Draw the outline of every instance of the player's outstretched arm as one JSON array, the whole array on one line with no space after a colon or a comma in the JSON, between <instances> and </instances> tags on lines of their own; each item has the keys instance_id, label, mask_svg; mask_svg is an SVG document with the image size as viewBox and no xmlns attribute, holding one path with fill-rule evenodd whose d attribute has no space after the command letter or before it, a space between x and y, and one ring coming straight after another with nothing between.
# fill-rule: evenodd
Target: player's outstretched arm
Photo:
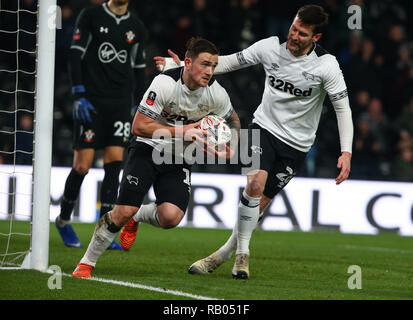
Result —
<instances>
[{"instance_id":1,"label":"player's outstretched arm","mask_svg":"<svg viewBox=\"0 0 413 320\"><path fill-rule=\"evenodd\" d=\"M171 68L175 68L180 66L183 64L182 63L178 55L175 54L172 50L168 49L168 53L171 57L172 58L167 58L159 56L155 56L153 59L155 60L156 68L161 72Z\"/></svg>"},{"instance_id":2,"label":"player's outstretched arm","mask_svg":"<svg viewBox=\"0 0 413 320\"><path fill-rule=\"evenodd\" d=\"M237 54L233 54L224 56L219 56L218 60L218 64L215 69L214 74L221 74L237 70L251 66L252 64L245 63L241 65L237 57ZM162 72L172 68L177 68L175 67L183 66L183 61L180 60L179 56L175 54L172 50L168 49L168 53L171 57L167 57L155 56L154 58L157 69Z\"/></svg>"}]
</instances>

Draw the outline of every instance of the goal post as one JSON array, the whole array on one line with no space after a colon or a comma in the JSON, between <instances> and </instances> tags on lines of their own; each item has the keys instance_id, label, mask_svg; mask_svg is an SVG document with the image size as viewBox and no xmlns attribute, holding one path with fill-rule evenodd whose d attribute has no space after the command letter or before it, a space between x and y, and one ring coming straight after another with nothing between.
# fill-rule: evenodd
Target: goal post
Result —
<instances>
[{"instance_id":1,"label":"goal post","mask_svg":"<svg viewBox=\"0 0 413 320\"><path fill-rule=\"evenodd\" d=\"M36 85L34 134L33 185L33 208L31 237L30 268L44 271L48 269L49 247L49 230L50 224L49 220L50 212L50 178L52 154L53 120L54 73L55 57L55 46L56 26L52 19L56 8L56 0L39 0L38 9L38 22L37 51L36 68L37 72Z\"/></svg>"},{"instance_id":2,"label":"goal post","mask_svg":"<svg viewBox=\"0 0 413 320\"><path fill-rule=\"evenodd\" d=\"M44 271L48 269L49 257L50 197L53 127L54 83L56 28L60 27L61 12L55 0L16 1L0 0L0 83L0 269L33 269Z\"/></svg>"}]
</instances>

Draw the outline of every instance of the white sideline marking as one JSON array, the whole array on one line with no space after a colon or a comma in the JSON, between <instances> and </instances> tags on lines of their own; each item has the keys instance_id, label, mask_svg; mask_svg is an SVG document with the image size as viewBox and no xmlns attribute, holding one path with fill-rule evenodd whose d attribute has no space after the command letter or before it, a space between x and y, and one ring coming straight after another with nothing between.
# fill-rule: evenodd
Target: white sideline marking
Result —
<instances>
[{"instance_id":1,"label":"white sideline marking","mask_svg":"<svg viewBox=\"0 0 413 320\"><path fill-rule=\"evenodd\" d=\"M124 286L128 287L141 289L159 292L163 293L192 298L198 300L223 300L217 298L202 296L175 290L171 290L164 288L160 288L149 286L144 285L136 283L127 282L115 280L101 278L91 277L93 278L83 279L86 280L96 281L100 282L107 283ZM72 275L70 274L62 273L62 275L70 277L72 277Z\"/></svg>"},{"instance_id":2,"label":"white sideline marking","mask_svg":"<svg viewBox=\"0 0 413 320\"><path fill-rule=\"evenodd\" d=\"M402 253L407 254L413 254L413 250L406 250L391 248L373 247L358 246L350 245L343 245L345 246L340 246L346 249L358 249L358 250L362 249L371 251L386 252Z\"/></svg>"}]
</instances>

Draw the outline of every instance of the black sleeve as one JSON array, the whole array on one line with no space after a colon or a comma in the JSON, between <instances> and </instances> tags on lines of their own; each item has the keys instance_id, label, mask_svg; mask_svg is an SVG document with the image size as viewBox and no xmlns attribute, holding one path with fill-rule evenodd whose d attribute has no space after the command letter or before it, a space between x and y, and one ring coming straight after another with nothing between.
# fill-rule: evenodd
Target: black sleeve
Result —
<instances>
[{"instance_id":1,"label":"black sleeve","mask_svg":"<svg viewBox=\"0 0 413 320\"><path fill-rule=\"evenodd\" d=\"M85 52L89 43L91 39L92 33L91 31L92 19L91 9L83 9L77 18L74 30L71 46L72 49L77 49L83 52Z\"/></svg>"},{"instance_id":2,"label":"black sleeve","mask_svg":"<svg viewBox=\"0 0 413 320\"><path fill-rule=\"evenodd\" d=\"M69 65L69 71L71 78L72 82L72 86L80 85L83 84L82 81L81 63L83 55L86 53L87 48L89 44L92 39L91 27L91 19L90 10L84 8L80 13L76 21L75 27L70 50Z\"/></svg>"},{"instance_id":3,"label":"black sleeve","mask_svg":"<svg viewBox=\"0 0 413 320\"><path fill-rule=\"evenodd\" d=\"M139 39L137 43L135 43L131 56L131 62L134 72L135 87L134 92L135 105L138 105L142 99L147 87L147 77L145 72L146 64L145 46L146 30L142 22L140 20L137 27L139 31Z\"/></svg>"},{"instance_id":4,"label":"black sleeve","mask_svg":"<svg viewBox=\"0 0 413 320\"><path fill-rule=\"evenodd\" d=\"M83 84L82 79L81 62L82 52L78 50L72 49L70 50L69 59L69 71L71 79L72 84L72 88L74 86L81 85Z\"/></svg>"},{"instance_id":5,"label":"black sleeve","mask_svg":"<svg viewBox=\"0 0 413 320\"><path fill-rule=\"evenodd\" d=\"M136 28L139 35L139 38L138 38L136 43L135 43L131 53L131 59L132 67L135 68L145 68L146 66L145 42L146 38L146 30L142 22L140 21L139 21Z\"/></svg>"}]
</instances>

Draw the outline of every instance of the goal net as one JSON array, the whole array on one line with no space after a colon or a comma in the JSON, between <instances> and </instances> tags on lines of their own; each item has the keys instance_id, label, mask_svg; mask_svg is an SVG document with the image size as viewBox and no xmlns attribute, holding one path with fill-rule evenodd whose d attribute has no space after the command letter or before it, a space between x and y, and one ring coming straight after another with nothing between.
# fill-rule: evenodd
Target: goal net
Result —
<instances>
[{"instance_id":1,"label":"goal net","mask_svg":"<svg viewBox=\"0 0 413 320\"><path fill-rule=\"evenodd\" d=\"M0 268L32 268L42 270L47 270L48 258L51 149L52 127L55 27L50 23L50 17L57 0L0 0Z\"/></svg>"}]
</instances>

